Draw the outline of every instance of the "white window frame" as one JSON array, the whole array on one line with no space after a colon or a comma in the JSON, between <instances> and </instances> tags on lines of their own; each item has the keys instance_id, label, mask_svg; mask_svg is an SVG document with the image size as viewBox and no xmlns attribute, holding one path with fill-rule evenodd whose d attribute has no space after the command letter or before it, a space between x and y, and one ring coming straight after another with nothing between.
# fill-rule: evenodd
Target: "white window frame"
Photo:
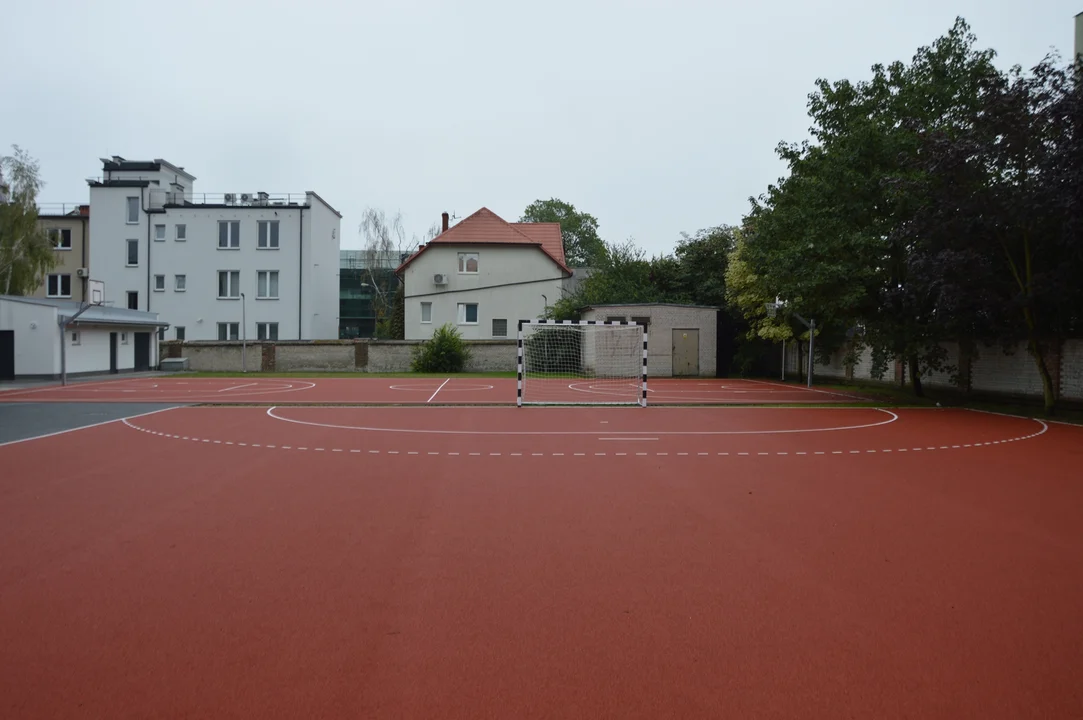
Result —
<instances>
[{"instance_id":1,"label":"white window frame","mask_svg":"<svg viewBox=\"0 0 1083 720\"><path fill-rule=\"evenodd\" d=\"M186 224L176 224L175 227L175 242L186 242Z\"/></svg>"},{"instance_id":2,"label":"white window frame","mask_svg":"<svg viewBox=\"0 0 1083 720\"><path fill-rule=\"evenodd\" d=\"M458 303L457 312L457 320L459 325L476 325L479 323L480 311L479 304L475 302L473 303ZM471 321L467 320L467 306L475 306L475 320Z\"/></svg>"},{"instance_id":3,"label":"white window frame","mask_svg":"<svg viewBox=\"0 0 1083 720\"><path fill-rule=\"evenodd\" d=\"M217 322L217 336L219 341L240 340L239 323L237 322L230 321L228 322ZM233 328L237 328L237 332L235 337L230 337ZM222 332L225 327L225 339L222 338L223 332Z\"/></svg>"},{"instance_id":4,"label":"white window frame","mask_svg":"<svg viewBox=\"0 0 1083 720\"><path fill-rule=\"evenodd\" d=\"M120 344L123 345L127 345L128 343L128 336L127 332L121 332L120 335Z\"/></svg>"},{"instance_id":5,"label":"white window frame","mask_svg":"<svg viewBox=\"0 0 1083 720\"><path fill-rule=\"evenodd\" d=\"M174 326L175 334L175 339L181 341L185 341L185 326Z\"/></svg>"},{"instance_id":6,"label":"white window frame","mask_svg":"<svg viewBox=\"0 0 1083 720\"><path fill-rule=\"evenodd\" d=\"M279 300L278 286L274 295L270 294L270 284L271 274L274 274L275 284L277 286L279 282L279 270L257 270L257 292L256 299L261 300ZM265 278L264 288L261 288L261 278Z\"/></svg>"},{"instance_id":7,"label":"white window frame","mask_svg":"<svg viewBox=\"0 0 1083 720\"><path fill-rule=\"evenodd\" d=\"M219 250L240 250L240 220L220 220L218 223L218 236L217 245ZM222 232L221 227L226 224L227 230L226 245L222 245Z\"/></svg>"},{"instance_id":8,"label":"white window frame","mask_svg":"<svg viewBox=\"0 0 1083 720\"><path fill-rule=\"evenodd\" d=\"M278 339L278 322L256 322L257 340L262 341L276 342ZM273 326L275 338L268 337Z\"/></svg>"},{"instance_id":9,"label":"white window frame","mask_svg":"<svg viewBox=\"0 0 1083 720\"><path fill-rule=\"evenodd\" d=\"M54 250L63 251L72 251L72 233L70 228L49 228L47 232ZM65 246L62 242L66 235L67 243Z\"/></svg>"},{"instance_id":10,"label":"white window frame","mask_svg":"<svg viewBox=\"0 0 1083 720\"><path fill-rule=\"evenodd\" d=\"M166 224L154 224L154 242L165 242L166 238Z\"/></svg>"},{"instance_id":11,"label":"white window frame","mask_svg":"<svg viewBox=\"0 0 1083 720\"><path fill-rule=\"evenodd\" d=\"M258 220L257 237L257 249L264 250L278 250L280 247L280 228L278 220Z\"/></svg>"},{"instance_id":12,"label":"white window frame","mask_svg":"<svg viewBox=\"0 0 1083 720\"><path fill-rule=\"evenodd\" d=\"M132 225L139 224L140 196L128 196L126 199L126 224ZM133 215L133 208L134 210L134 218Z\"/></svg>"},{"instance_id":13,"label":"white window frame","mask_svg":"<svg viewBox=\"0 0 1083 720\"><path fill-rule=\"evenodd\" d=\"M49 274L46 279L46 287L47 297L54 298L71 298L71 274L56 273L54 274ZM53 278L56 278L56 293L50 292L49 285ZM68 292L63 294L63 279L68 278Z\"/></svg>"},{"instance_id":14,"label":"white window frame","mask_svg":"<svg viewBox=\"0 0 1083 720\"><path fill-rule=\"evenodd\" d=\"M126 239L126 267L139 267L139 239ZM131 248L135 247L136 260L134 263L130 262L131 254Z\"/></svg>"},{"instance_id":15,"label":"white window frame","mask_svg":"<svg viewBox=\"0 0 1083 720\"><path fill-rule=\"evenodd\" d=\"M153 292L165 292L166 288L165 283L165 274L155 274L154 277L154 281Z\"/></svg>"},{"instance_id":16,"label":"white window frame","mask_svg":"<svg viewBox=\"0 0 1083 720\"><path fill-rule=\"evenodd\" d=\"M224 295L218 294L216 299L223 300L240 300L240 270L219 270L217 276L216 293L220 293L222 274L227 273L227 290L230 294Z\"/></svg>"},{"instance_id":17,"label":"white window frame","mask_svg":"<svg viewBox=\"0 0 1083 720\"><path fill-rule=\"evenodd\" d=\"M175 274L174 291L177 292L186 292L186 274Z\"/></svg>"},{"instance_id":18,"label":"white window frame","mask_svg":"<svg viewBox=\"0 0 1083 720\"><path fill-rule=\"evenodd\" d=\"M460 252L458 255L458 274L478 274L480 267L480 253L476 252ZM478 270L470 271L466 269L468 262L472 257L475 260Z\"/></svg>"},{"instance_id":19,"label":"white window frame","mask_svg":"<svg viewBox=\"0 0 1083 720\"><path fill-rule=\"evenodd\" d=\"M432 302L421 302L420 305L421 309L420 310L421 323L426 324L431 324L432 320ZM428 319L426 319L426 310L428 310Z\"/></svg>"},{"instance_id":20,"label":"white window frame","mask_svg":"<svg viewBox=\"0 0 1083 720\"><path fill-rule=\"evenodd\" d=\"M81 332L77 330L73 330L70 335L70 344L73 346L77 346L81 344Z\"/></svg>"}]
</instances>

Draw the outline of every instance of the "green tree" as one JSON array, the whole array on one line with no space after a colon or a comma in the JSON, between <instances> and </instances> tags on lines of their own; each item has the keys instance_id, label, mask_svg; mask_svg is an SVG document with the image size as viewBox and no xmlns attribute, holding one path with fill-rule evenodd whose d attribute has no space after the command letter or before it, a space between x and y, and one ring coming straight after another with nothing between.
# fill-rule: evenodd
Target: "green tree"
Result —
<instances>
[{"instance_id":1,"label":"green tree","mask_svg":"<svg viewBox=\"0 0 1083 720\"><path fill-rule=\"evenodd\" d=\"M38 162L16 144L13 155L0 158L0 211L0 288L4 294L23 295L33 292L41 283L46 273L56 266L57 260L46 231L38 225L37 196L43 184L40 178ZM10 187L4 181L4 175L10 178Z\"/></svg>"},{"instance_id":2,"label":"green tree","mask_svg":"<svg viewBox=\"0 0 1083 720\"><path fill-rule=\"evenodd\" d=\"M991 51L974 49L975 40L964 20L958 19L947 35L919 50L909 64L874 65L871 80L859 82L819 80L809 102L813 141L795 145L780 145L778 153L789 164L790 174L752 204L750 235L742 256L756 276L769 277L772 291L786 300L791 310L817 319L825 338L818 345L822 358L841 346L856 325L865 325L877 372L882 373L891 357L906 358L915 392L921 395L920 375L940 365L944 354L937 342L944 336L949 318L937 311L934 297L909 291L912 245L901 241L895 230L911 222L921 202L907 184L923 171L915 163L924 137L933 132L956 136L976 122L985 95L998 76Z\"/></svg>"},{"instance_id":3,"label":"green tree","mask_svg":"<svg viewBox=\"0 0 1083 720\"><path fill-rule=\"evenodd\" d=\"M579 308L590 305L621 303L646 303L659 301L659 293L651 281L652 263L646 259L642 250L632 240L622 243L605 245L606 252L600 266L581 283L576 293L564 297L550 306L549 315L556 319L571 319L577 317Z\"/></svg>"},{"instance_id":4,"label":"green tree","mask_svg":"<svg viewBox=\"0 0 1083 720\"><path fill-rule=\"evenodd\" d=\"M555 198L547 200L537 200L529 205L524 211L519 222L549 222L560 223L565 259L568 265L574 267L599 267L604 260L606 249L605 243L598 236L598 220L588 213L578 211L573 205Z\"/></svg>"}]
</instances>

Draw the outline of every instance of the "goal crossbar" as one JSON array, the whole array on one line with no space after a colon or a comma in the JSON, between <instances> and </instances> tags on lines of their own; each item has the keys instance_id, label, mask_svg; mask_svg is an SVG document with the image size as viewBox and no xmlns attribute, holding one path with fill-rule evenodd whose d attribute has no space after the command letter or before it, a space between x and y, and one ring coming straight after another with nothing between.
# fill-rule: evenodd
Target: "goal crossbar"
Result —
<instances>
[{"instance_id":1,"label":"goal crossbar","mask_svg":"<svg viewBox=\"0 0 1083 720\"><path fill-rule=\"evenodd\" d=\"M623 321L569 320L562 321L535 319L519 321L517 337L517 405L647 405L647 375L648 335L646 327L634 322Z\"/></svg>"}]
</instances>

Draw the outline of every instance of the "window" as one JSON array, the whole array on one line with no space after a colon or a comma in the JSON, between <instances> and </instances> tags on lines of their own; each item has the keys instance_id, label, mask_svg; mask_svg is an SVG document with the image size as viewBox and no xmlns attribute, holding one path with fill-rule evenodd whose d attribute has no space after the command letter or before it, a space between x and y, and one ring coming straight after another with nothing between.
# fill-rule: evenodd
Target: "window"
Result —
<instances>
[{"instance_id":1,"label":"window","mask_svg":"<svg viewBox=\"0 0 1083 720\"><path fill-rule=\"evenodd\" d=\"M122 332L121 334L120 332L120 344L124 345L128 344L128 339L127 334L126 332Z\"/></svg>"},{"instance_id":2,"label":"window","mask_svg":"<svg viewBox=\"0 0 1083 720\"><path fill-rule=\"evenodd\" d=\"M138 239L128 239L126 243L127 256L127 260L126 262L127 266L137 266L139 254L138 251Z\"/></svg>"},{"instance_id":3,"label":"window","mask_svg":"<svg viewBox=\"0 0 1083 720\"><path fill-rule=\"evenodd\" d=\"M622 316L607 316L606 319L607 322L624 322L626 317Z\"/></svg>"},{"instance_id":4,"label":"window","mask_svg":"<svg viewBox=\"0 0 1083 720\"><path fill-rule=\"evenodd\" d=\"M475 303L458 303L458 324L476 324L478 321L478 305Z\"/></svg>"},{"instance_id":5,"label":"window","mask_svg":"<svg viewBox=\"0 0 1083 720\"><path fill-rule=\"evenodd\" d=\"M186 224L179 224L175 226L175 237L176 241L181 242L186 241Z\"/></svg>"},{"instance_id":6,"label":"window","mask_svg":"<svg viewBox=\"0 0 1083 720\"><path fill-rule=\"evenodd\" d=\"M278 322L262 322L256 324L257 330L257 340L263 340L278 341Z\"/></svg>"},{"instance_id":7,"label":"window","mask_svg":"<svg viewBox=\"0 0 1083 720\"><path fill-rule=\"evenodd\" d=\"M650 323L650 317L644 316L631 316L631 322L644 328L648 328Z\"/></svg>"},{"instance_id":8,"label":"window","mask_svg":"<svg viewBox=\"0 0 1083 720\"><path fill-rule=\"evenodd\" d=\"M239 249L240 241L240 221L219 221L219 238L218 245L219 249Z\"/></svg>"},{"instance_id":9,"label":"window","mask_svg":"<svg viewBox=\"0 0 1083 720\"><path fill-rule=\"evenodd\" d=\"M156 224L154 227L154 240L157 242L164 242L166 238L166 226L163 224Z\"/></svg>"},{"instance_id":10,"label":"window","mask_svg":"<svg viewBox=\"0 0 1083 720\"><path fill-rule=\"evenodd\" d=\"M431 302L420 302L421 314L421 323L431 323Z\"/></svg>"},{"instance_id":11,"label":"window","mask_svg":"<svg viewBox=\"0 0 1083 720\"><path fill-rule=\"evenodd\" d=\"M222 341L239 339L239 323L235 322L220 323L217 324L218 330L218 340Z\"/></svg>"},{"instance_id":12,"label":"window","mask_svg":"<svg viewBox=\"0 0 1083 720\"><path fill-rule=\"evenodd\" d=\"M71 297L71 274L52 274L47 276L47 297L67 298Z\"/></svg>"},{"instance_id":13,"label":"window","mask_svg":"<svg viewBox=\"0 0 1083 720\"><path fill-rule=\"evenodd\" d=\"M48 236L54 249L63 250L69 250L72 248L71 229L49 229Z\"/></svg>"},{"instance_id":14,"label":"window","mask_svg":"<svg viewBox=\"0 0 1083 720\"><path fill-rule=\"evenodd\" d=\"M279 249L279 221L258 221L258 248L263 249Z\"/></svg>"},{"instance_id":15,"label":"window","mask_svg":"<svg viewBox=\"0 0 1083 720\"><path fill-rule=\"evenodd\" d=\"M128 309L138 310L138 291L127 291L127 305Z\"/></svg>"},{"instance_id":16,"label":"window","mask_svg":"<svg viewBox=\"0 0 1083 720\"><path fill-rule=\"evenodd\" d=\"M278 299L278 271L257 271L257 299Z\"/></svg>"},{"instance_id":17,"label":"window","mask_svg":"<svg viewBox=\"0 0 1083 720\"><path fill-rule=\"evenodd\" d=\"M240 294L239 286L240 275L240 271L218 271L218 299L226 299L239 298Z\"/></svg>"},{"instance_id":18,"label":"window","mask_svg":"<svg viewBox=\"0 0 1083 720\"><path fill-rule=\"evenodd\" d=\"M186 291L186 274L175 274L175 292L182 292Z\"/></svg>"},{"instance_id":19,"label":"window","mask_svg":"<svg viewBox=\"0 0 1083 720\"><path fill-rule=\"evenodd\" d=\"M479 253L458 253L458 273L476 274L478 272L479 258Z\"/></svg>"},{"instance_id":20,"label":"window","mask_svg":"<svg viewBox=\"0 0 1083 720\"><path fill-rule=\"evenodd\" d=\"M165 274L154 275L154 291L159 292L165 292Z\"/></svg>"},{"instance_id":21,"label":"window","mask_svg":"<svg viewBox=\"0 0 1083 720\"><path fill-rule=\"evenodd\" d=\"M163 328L159 328L157 332L157 337L159 341L164 341L165 339L165 329Z\"/></svg>"},{"instance_id":22,"label":"window","mask_svg":"<svg viewBox=\"0 0 1083 720\"><path fill-rule=\"evenodd\" d=\"M73 331L71 334L71 345L75 346L80 345L81 340L79 331Z\"/></svg>"},{"instance_id":23,"label":"window","mask_svg":"<svg viewBox=\"0 0 1083 720\"><path fill-rule=\"evenodd\" d=\"M185 326L175 326L175 339L181 341L185 340Z\"/></svg>"},{"instance_id":24,"label":"window","mask_svg":"<svg viewBox=\"0 0 1083 720\"><path fill-rule=\"evenodd\" d=\"M492 337L507 337L507 319L492 319Z\"/></svg>"},{"instance_id":25,"label":"window","mask_svg":"<svg viewBox=\"0 0 1083 720\"><path fill-rule=\"evenodd\" d=\"M126 212L126 224L138 224L139 220L140 198L137 196L133 197L127 197Z\"/></svg>"}]
</instances>

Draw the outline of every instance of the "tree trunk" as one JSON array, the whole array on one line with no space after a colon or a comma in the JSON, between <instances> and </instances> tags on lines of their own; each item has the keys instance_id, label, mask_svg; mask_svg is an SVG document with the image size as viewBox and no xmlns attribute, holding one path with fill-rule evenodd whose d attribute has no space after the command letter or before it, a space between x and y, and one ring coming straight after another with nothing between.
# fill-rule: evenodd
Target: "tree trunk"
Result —
<instances>
[{"instance_id":1,"label":"tree trunk","mask_svg":"<svg viewBox=\"0 0 1083 720\"><path fill-rule=\"evenodd\" d=\"M916 397L924 397L923 387L919 370L919 363L916 355L911 355L908 359L909 370L911 377L914 393Z\"/></svg>"},{"instance_id":2,"label":"tree trunk","mask_svg":"<svg viewBox=\"0 0 1083 720\"><path fill-rule=\"evenodd\" d=\"M1044 351L1040 343L1032 337L1028 342L1028 350L1037 365L1041 379L1043 388L1043 395L1044 411L1047 416L1055 415L1056 409L1056 395L1051 374L1046 363Z\"/></svg>"}]
</instances>

